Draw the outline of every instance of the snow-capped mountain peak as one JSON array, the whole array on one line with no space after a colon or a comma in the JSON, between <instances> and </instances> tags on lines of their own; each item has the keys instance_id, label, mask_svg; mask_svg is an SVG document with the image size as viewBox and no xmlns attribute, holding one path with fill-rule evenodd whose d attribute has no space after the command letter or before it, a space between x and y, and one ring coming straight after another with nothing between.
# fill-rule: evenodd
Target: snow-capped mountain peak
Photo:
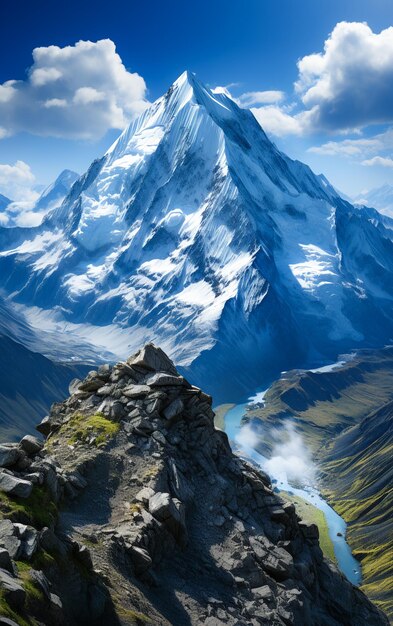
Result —
<instances>
[{"instance_id":1,"label":"snow-capped mountain peak","mask_svg":"<svg viewBox=\"0 0 393 626\"><path fill-rule=\"evenodd\" d=\"M12 290L19 301L45 309L45 313L34 310L34 319L60 329L66 320L68 328L121 357L133 351L143 342L155 340L183 367L192 367L194 377L206 384L203 374L216 365L215 393L227 385L229 364L235 357L240 373L231 390L259 384L275 371L358 345L387 340L392 333L390 281L393 274L391 230L378 219L378 214L357 210L343 200L323 176L316 176L306 165L288 158L271 143L251 112L240 108L225 92L209 90L191 72L184 72L166 92L125 129L116 142L76 181L60 208L54 210L39 229L27 234L4 237L0 259L4 286ZM370 330L369 315L379 320L378 327Z\"/></svg>"}]
</instances>

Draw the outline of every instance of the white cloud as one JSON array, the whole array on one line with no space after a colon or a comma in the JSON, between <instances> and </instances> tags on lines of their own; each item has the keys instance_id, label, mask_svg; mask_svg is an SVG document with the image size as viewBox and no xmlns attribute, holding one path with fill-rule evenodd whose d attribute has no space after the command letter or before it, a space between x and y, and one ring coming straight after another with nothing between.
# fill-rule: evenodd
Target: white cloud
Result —
<instances>
[{"instance_id":1,"label":"white cloud","mask_svg":"<svg viewBox=\"0 0 393 626\"><path fill-rule=\"evenodd\" d=\"M297 481L303 484L306 483L313 484L315 477L315 466L312 460L310 452L305 444L301 435L297 433L293 424L289 422L276 432L277 443L274 445L271 458L265 463L264 470L274 478L279 479L286 476L289 482L293 481Z\"/></svg>"},{"instance_id":2,"label":"white cloud","mask_svg":"<svg viewBox=\"0 0 393 626\"><path fill-rule=\"evenodd\" d=\"M0 118L2 122L0 137L23 131L41 135L74 138L98 138L111 128L121 129L136 115L143 111L147 106L145 81L139 74L128 72L116 50L115 45L110 39L95 42L79 41L75 45L62 48L55 46L41 47L33 50L33 63L26 80L11 80L0 85Z\"/></svg>"},{"instance_id":3,"label":"white cloud","mask_svg":"<svg viewBox=\"0 0 393 626\"><path fill-rule=\"evenodd\" d=\"M73 98L73 102L76 104L80 104L85 105L105 100L106 94L93 88L89 87L82 87L77 89Z\"/></svg>"},{"instance_id":4,"label":"white cloud","mask_svg":"<svg viewBox=\"0 0 393 626\"><path fill-rule=\"evenodd\" d=\"M285 95L283 91L269 90L271 91L261 91L247 92L243 94L237 99L238 103L245 107L250 107L254 105L271 104L283 101Z\"/></svg>"},{"instance_id":5,"label":"white cloud","mask_svg":"<svg viewBox=\"0 0 393 626\"><path fill-rule=\"evenodd\" d=\"M55 81L62 77L62 73L57 69L53 67L45 67L43 68L39 68L32 71L30 77L32 85L39 87Z\"/></svg>"},{"instance_id":6,"label":"white cloud","mask_svg":"<svg viewBox=\"0 0 393 626\"><path fill-rule=\"evenodd\" d=\"M236 435L235 440L241 447L248 449L252 449L256 447L259 441L259 437L257 434L249 424L245 424Z\"/></svg>"},{"instance_id":7,"label":"white cloud","mask_svg":"<svg viewBox=\"0 0 393 626\"><path fill-rule=\"evenodd\" d=\"M310 121L314 128L329 130L342 130L359 128L372 124L393 122L393 26L375 34L366 23L352 22L339 22L325 42L323 51L303 57L298 63L299 77L295 87L310 115Z\"/></svg>"},{"instance_id":8,"label":"white cloud","mask_svg":"<svg viewBox=\"0 0 393 626\"><path fill-rule=\"evenodd\" d=\"M67 106L67 102L65 99L57 98L52 98L50 99L49 99L44 102L44 106L45 108L56 107L60 107Z\"/></svg>"},{"instance_id":9,"label":"white cloud","mask_svg":"<svg viewBox=\"0 0 393 626\"><path fill-rule=\"evenodd\" d=\"M293 116L287 113L283 108L272 105L256 108L252 108L251 110L258 121L261 125L265 132L270 133L276 136L293 135L301 135L304 129L302 116Z\"/></svg>"},{"instance_id":10,"label":"white cloud","mask_svg":"<svg viewBox=\"0 0 393 626\"><path fill-rule=\"evenodd\" d=\"M266 132L278 136L307 134L317 131L323 131L345 134L359 131L367 126L393 122L393 26L375 34L366 23L352 22L339 22L324 43L322 51L305 56L298 61L298 78L295 84L295 91L291 106L283 105L284 95L281 91L261 91L249 92L239 97L237 101L243 106L253 107L252 111ZM325 154L361 154L361 143L350 142L332 142L311 149L314 153Z\"/></svg>"},{"instance_id":11,"label":"white cloud","mask_svg":"<svg viewBox=\"0 0 393 626\"><path fill-rule=\"evenodd\" d=\"M370 154L393 149L393 128L388 128L387 130L374 136L351 139L347 139L340 141L330 141L319 146L314 146L308 149L309 152L324 155L337 156L335 155L354 157L364 157Z\"/></svg>"},{"instance_id":12,"label":"white cloud","mask_svg":"<svg viewBox=\"0 0 393 626\"><path fill-rule=\"evenodd\" d=\"M31 170L29 165L19 159L14 165L6 164L0 164L0 193L1 193L12 200L20 202L32 202L38 197L38 193L34 191L33 187L36 181L35 177Z\"/></svg>"},{"instance_id":13,"label":"white cloud","mask_svg":"<svg viewBox=\"0 0 393 626\"><path fill-rule=\"evenodd\" d=\"M370 150L378 148L378 142L373 139L350 139L337 142L338 141L330 141L320 146L315 146L308 149L308 151L317 154L335 156L335 155L354 156L361 155Z\"/></svg>"},{"instance_id":14,"label":"white cloud","mask_svg":"<svg viewBox=\"0 0 393 626\"><path fill-rule=\"evenodd\" d=\"M393 168L393 159L388 157L387 157L376 156L372 158L367 160L362 161L362 165L367 166L381 166L391 168Z\"/></svg>"}]
</instances>

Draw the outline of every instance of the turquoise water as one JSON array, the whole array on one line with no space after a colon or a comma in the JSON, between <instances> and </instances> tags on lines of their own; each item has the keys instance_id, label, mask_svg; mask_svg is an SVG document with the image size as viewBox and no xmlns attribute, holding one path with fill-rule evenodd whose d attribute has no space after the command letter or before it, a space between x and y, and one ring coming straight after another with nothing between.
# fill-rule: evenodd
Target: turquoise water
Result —
<instances>
[{"instance_id":1,"label":"turquoise water","mask_svg":"<svg viewBox=\"0 0 393 626\"><path fill-rule=\"evenodd\" d=\"M339 568L345 575L352 584L359 585L361 581L361 570L359 562L353 556L351 550L345 538L347 526L345 522L323 498L315 487L307 486L301 488L292 486L285 475L271 476L272 480L276 481L275 486L280 490L288 492L301 497L324 512L327 523L330 537L332 541L337 562ZM225 429L232 446L236 447L236 438L241 429L241 420L246 411L247 404L241 404L235 406L226 413L225 420ZM252 448L248 448L242 445L242 450L244 450L246 456L263 469L267 459ZM338 532L343 536L337 536Z\"/></svg>"}]
</instances>

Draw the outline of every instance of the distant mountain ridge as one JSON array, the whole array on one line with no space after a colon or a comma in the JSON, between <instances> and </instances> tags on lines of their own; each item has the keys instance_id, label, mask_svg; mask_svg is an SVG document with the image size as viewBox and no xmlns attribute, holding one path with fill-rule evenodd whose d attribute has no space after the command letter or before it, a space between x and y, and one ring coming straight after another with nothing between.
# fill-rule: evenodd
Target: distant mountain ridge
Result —
<instances>
[{"instance_id":1,"label":"distant mountain ridge","mask_svg":"<svg viewBox=\"0 0 393 626\"><path fill-rule=\"evenodd\" d=\"M393 185L387 184L380 187L374 188L352 199L355 204L364 205L373 207L388 217L393 218Z\"/></svg>"},{"instance_id":2,"label":"distant mountain ridge","mask_svg":"<svg viewBox=\"0 0 393 626\"><path fill-rule=\"evenodd\" d=\"M70 170L63 170L52 184L44 188L37 200L32 206L25 206L25 203L13 202L0 194L0 211L4 211L6 219L2 225L9 227L25 226L29 227L39 225L45 216L51 211L59 207L69 192L74 182L79 178L79 174Z\"/></svg>"},{"instance_id":3,"label":"distant mountain ridge","mask_svg":"<svg viewBox=\"0 0 393 626\"><path fill-rule=\"evenodd\" d=\"M0 211L4 211L11 202L11 200L5 196L1 194L0 195Z\"/></svg>"},{"instance_id":4,"label":"distant mountain ridge","mask_svg":"<svg viewBox=\"0 0 393 626\"><path fill-rule=\"evenodd\" d=\"M359 209L344 201L323 176L316 176L308 166L288 158L271 143L250 111L238 107L227 95L209 90L187 71L150 108L130 124L104 156L96 161L73 185L62 205L52 211L38 228L0 230L0 286L22 305L36 326L72 330L72 336L90 341L98 353L111 351L115 357L123 357L147 341L157 341L196 382L215 393L217 400L235 398L269 380L283 369L321 361L354 347L383 345L393 338L393 222L371 209Z\"/></svg>"}]
</instances>

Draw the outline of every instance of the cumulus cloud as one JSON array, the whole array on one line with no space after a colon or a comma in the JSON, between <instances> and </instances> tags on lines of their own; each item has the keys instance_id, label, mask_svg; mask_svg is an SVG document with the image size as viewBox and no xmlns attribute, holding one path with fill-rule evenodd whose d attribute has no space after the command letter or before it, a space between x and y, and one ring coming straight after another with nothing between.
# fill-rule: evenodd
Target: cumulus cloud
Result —
<instances>
[{"instance_id":1,"label":"cumulus cloud","mask_svg":"<svg viewBox=\"0 0 393 626\"><path fill-rule=\"evenodd\" d=\"M271 104L275 103L280 102L284 99L285 95L283 91L271 90L269 91L259 91L247 92L239 96L238 101L242 106L246 107L250 107L254 105Z\"/></svg>"},{"instance_id":2,"label":"cumulus cloud","mask_svg":"<svg viewBox=\"0 0 393 626\"><path fill-rule=\"evenodd\" d=\"M322 51L307 55L298 61L298 78L295 84L294 94L290 95L291 106L283 104L286 95L281 91L262 91L248 92L240 96L237 100L242 106L252 107L253 113L266 131L276 136L293 135L302 135L322 131L343 134L358 132L362 129L371 125L393 122L393 26L375 34L366 23L352 22L339 22L324 42ZM331 142L326 146L313 148L314 152L322 154L351 154L354 147L342 142Z\"/></svg>"},{"instance_id":3,"label":"cumulus cloud","mask_svg":"<svg viewBox=\"0 0 393 626\"><path fill-rule=\"evenodd\" d=\"M13 165L7 164L0 164L0 193L1 193L12 200L23 203L34 202L38 196L38 193L33 189L36 179L29 165L23 161L19 160Z\"/></svg>"},{"instance_id":4,"label":"cumulus cloud","mask_svg":"<svg viewBox=\"0 0 393 626\"><path fill-rule=\"evenodd\" d=\"M4 212L0 214L0 226L34 226L39 224L42 220L43 215L32 210L39 196L35 188L36 183L36 179L28 164L19 160L14 165L6 164L0 164L0 193L12 200L7 206Z\"/></svg>"},{"instance_id":5,"label":"cumulus cloud","mask_svg":"<svg viewBox=\"0 0 393 626\"><path fill-rule=\"evenodd\" d=\"M342 156L358 158L364 158L370 155L381 156L380 153L384 151L391 151L393 148L393 128L389 128L385 131L377 134L373 136L348 139L337 141L330 141L318 146L314 146L308 149L308 151L316 154L332 156Z\"/></svg>"},{"instance_id":6,"label":"cumulus cloud","mask_svg":"<svg viewBox=\"0 0 393 626\"><path fill-rule=\"evenodd\" d=\"M287 135L301 135L304 129L303 118L301 115L293 116L280 107L272 105L250 109L262 127L265 131L279 137Z\"/></svg>"},{"instance_id":7,"label":"cumulus cloud","mask_svg":"<svg viewBox=\"0 0 393 626\"><path fill-rule=\"evenodd\" d=\"M304 57L298 61L299 76L295 87L304 105L310 112L310 123L316 128L335 131L357 128L372 124L393 122L393 26L375 34L366 23L350 22L339 22L323 45L325 50Z\"/></svg>"},{"instance_id":8,"label":"cumulus cloud","mask_svg":"<svg viewBox=\"0 0 393 626\"><path fill-rule=\"evenodd\" d=\"M367 166L381 166L391 168L393 168L393 159L389 157L386 157L376 156L372 158L367 160L362 161L362 165Z\"/></svg>"},{"instance_id":9,"label":"cumulus cloud","mask_svg":"<svg viewBox=\"0 0 393 626\"><path fill-rule=\"evenodd\" d=\"M116 50L115 45L109 38L95 42L81 40L73 46L60 47L56 46L40 47L33 50L33 64L29 70L27 80L10 80L0 85L0 118L2 122L0 136L11 135L20 131L26 131L34 134L73 138L98 138L111 128L121 129L136 115L143 111L147 106L145 81L139 74L128 72Z\"/></svg>"}]
</instances>

